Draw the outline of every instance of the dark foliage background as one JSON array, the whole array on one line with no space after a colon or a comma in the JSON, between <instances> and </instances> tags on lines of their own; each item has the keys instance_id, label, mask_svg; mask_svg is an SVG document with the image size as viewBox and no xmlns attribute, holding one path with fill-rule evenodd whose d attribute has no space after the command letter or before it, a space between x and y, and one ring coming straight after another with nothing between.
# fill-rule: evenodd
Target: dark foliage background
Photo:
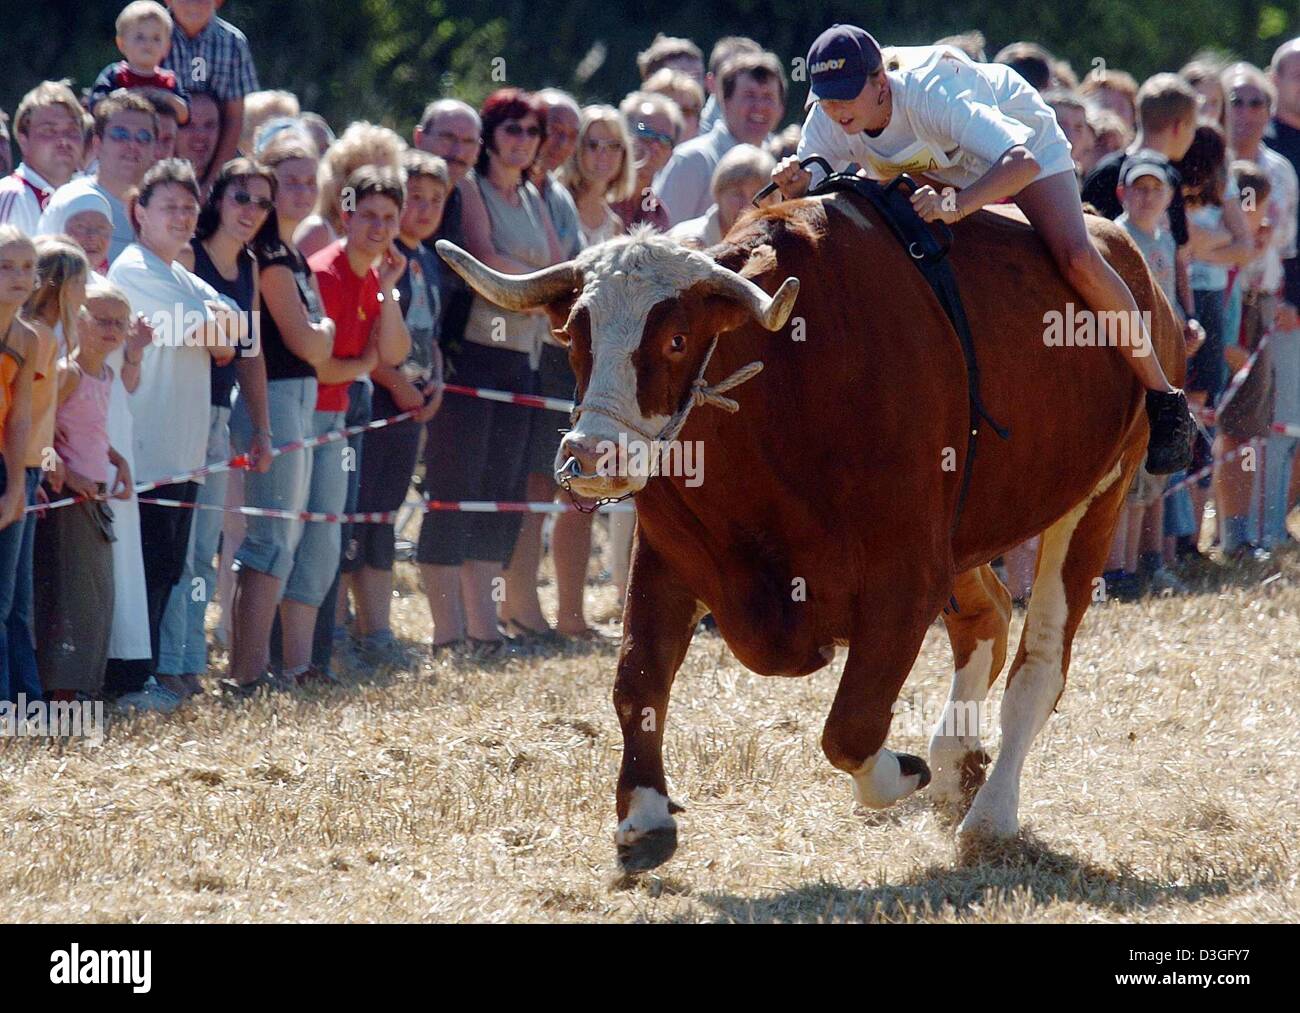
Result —
<instances>
[{"instance_id":1,"label":"dark foliage background","mask_svg":"<svg viewBox=\"0 0 1300 1013\"><path fill-rule=\"evenodd\" d=\"M977 26L987 35L990 56L1007 42L1030 38L1071 61L1081 77L1098 57L1139 77L1177 67L1199 48L1214 47L1263 65L1281 40L1300 33L1300 6L1293 0L1041 0L1032 4L1002 0L955 0L926 4L910 0L800 0L792 3L773 0L570 0L561 4L534 0L227 0L219 13L248 34L263 87L286 87L337 126L361 117L407 130L430 97L453 93L476 103L497 84L492 71L504 69L507 82L530 88L553 85L572 89L582 100L616 100L637 83L634 56L660 30L693 38L706 51L722 34L749 34L779 54L789 68L820 29L838 20L862 24L885 43L918 44ZM22 94L43 77L70 77L80 86L89 85L98 71L117 57L112 26L123 0L0 0L0 107L11 112Z\"/></svg>"}]
</instances>

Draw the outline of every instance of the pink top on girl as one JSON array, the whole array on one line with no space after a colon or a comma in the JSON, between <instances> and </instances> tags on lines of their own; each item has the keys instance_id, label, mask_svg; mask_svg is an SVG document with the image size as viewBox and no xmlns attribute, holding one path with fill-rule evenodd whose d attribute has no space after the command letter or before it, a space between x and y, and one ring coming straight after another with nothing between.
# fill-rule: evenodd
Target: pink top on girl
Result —
<instances>
[{"instance_id":1,"label":"pink top on girl","mask_svg":"<svg viewBox=\"0 0 1300 1013\"><path fill-rule=\"evenodd\" d=\"M79 381L73 393L57 408L55 449L68 467L91 481L108 484L112 481L115 471L109 459L110 444L107 430L108 408L114 373L106 364L101 377L92 377L75 362L64 359L63 366L75 369L79 375Z\"/></svg>"}]
</instances>

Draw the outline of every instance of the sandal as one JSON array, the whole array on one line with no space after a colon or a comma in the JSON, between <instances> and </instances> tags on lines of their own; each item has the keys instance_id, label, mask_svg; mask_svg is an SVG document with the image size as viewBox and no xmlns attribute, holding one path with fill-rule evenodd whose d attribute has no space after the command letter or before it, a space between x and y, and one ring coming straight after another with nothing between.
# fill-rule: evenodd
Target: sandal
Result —
<instances>
[{"instance_id":1,"label":"sandal","mask_svg":"<svg viewBox=\"0 0 1300 1013\"><path fill-rule=\"evenodd\" d=\"M500 630L504 636L510 639L537 643L558 644L563 642L564 637L553 628L535 629L527 626L513 619L505 619L498 624Z\"/></svg>"},{"instance_id":2,"label":"sandal","mask_svg":"<svg viewBox=\"0 0 1300 1013\"><path fill-rule=\"evenodd\" d=\"M273 693L278 689L277 684L264 672L250 683L242 684L232 679L223 679L218 683L219 692L228 698L245 700Z\"/></svg>"}]
</instances>

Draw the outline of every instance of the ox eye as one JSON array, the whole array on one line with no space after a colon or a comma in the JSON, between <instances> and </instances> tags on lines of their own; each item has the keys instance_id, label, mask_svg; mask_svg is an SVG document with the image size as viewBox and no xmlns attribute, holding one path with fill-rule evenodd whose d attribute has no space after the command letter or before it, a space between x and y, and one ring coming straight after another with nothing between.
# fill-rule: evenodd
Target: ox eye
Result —
<instances>
[{"instance_id":1,"label":"ox eye","mask_svg":"<svg viewBox=\"0 0 1300 1013\"><path fill-rule=\"evenodd\" d=\"M679 354L685 351L686 343L686 337L682 334L674 334L669 341L668 350L672 353Z\"/></svg>"}]
</instances>

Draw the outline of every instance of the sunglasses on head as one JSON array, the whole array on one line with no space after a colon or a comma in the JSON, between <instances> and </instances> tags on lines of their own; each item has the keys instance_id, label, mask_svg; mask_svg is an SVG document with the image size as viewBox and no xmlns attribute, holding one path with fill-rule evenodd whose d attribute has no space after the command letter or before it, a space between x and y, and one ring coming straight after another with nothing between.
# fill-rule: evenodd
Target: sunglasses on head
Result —
<instances>
[{"instance_id":1,"label":"sunglasses on head","mask_svg":"<svg viewBox=\"0 0 1300 1013\"><path fill-rule=\"evenodd\" d=\"M121 126L113 126L106 131L108 139L121 143L126 143L133 140L141 144L153 144L155 140L154 132L143 128L132 133L129 129Z\"/></svg>"},{"instance_id":2,"label":"sunglasses on head","mask_svg":"<svg viewBox=\"0 0 1300 1013\"><path fill-rule=\"evenodd\" d=\"M514 121L503 124L502 129L509 135L515 137L526 135L531 138L539 137L541 134L541 128L535 125L524 128L519 122Z\"/></svg>"},{"instance_id":3,"label":"sunglasses on head","mask_svg":"<svg viewBox=\"0 0 1300 1013\"><path fill-rule=\"evenodd\" d=\"M675 143L675 139L669 135L652 128L644 122L638 121L634 127L634 132L639 136L664 143L671 146Z\"/></svg>"},{"instance_id":4,"label":"sunglasses on head","mask_svg":"<svg viewBox=\"0 0 1300 1013\"><path fill-rule=\"evenodd\" d=\"M229 196L240 206L254 205L259 209L265 211L269 211L274 208L274 201L268 198L262 197L255 197L245 191L232 191Z\"/></svg>"}]
</instances>

